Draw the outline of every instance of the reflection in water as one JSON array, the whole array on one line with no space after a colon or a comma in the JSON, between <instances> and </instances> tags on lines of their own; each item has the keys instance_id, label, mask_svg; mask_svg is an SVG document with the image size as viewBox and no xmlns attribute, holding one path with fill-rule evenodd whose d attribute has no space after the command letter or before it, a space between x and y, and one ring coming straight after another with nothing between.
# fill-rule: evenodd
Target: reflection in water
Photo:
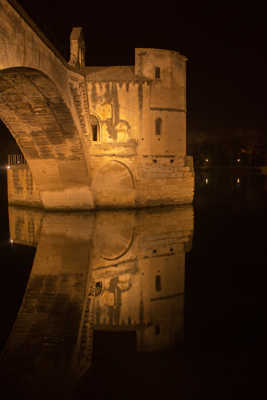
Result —
<instances>
[{"instance_id":1,"label":"reflection in water","mask_svg":"<svg viewBox=\"0 0 267 400\"><path fill-rule=\"evenodd\" d=\"M185 252L190 249L193 230L193 210L191 206L186 207L155 209L136 211L112 211L83 214L49 214L34 210L27 210L10 207L9 211L10 227L10 240L17 243L37 246L33 267L22 304L1 358L1 373L12 384L29 394L52 393L64 387L67 391L86 373L93 363L93 332L133 332L136 336L136 350L141 352L162 350L170 347L183 340L185 257Z\"/></svg>"}]
</instances>

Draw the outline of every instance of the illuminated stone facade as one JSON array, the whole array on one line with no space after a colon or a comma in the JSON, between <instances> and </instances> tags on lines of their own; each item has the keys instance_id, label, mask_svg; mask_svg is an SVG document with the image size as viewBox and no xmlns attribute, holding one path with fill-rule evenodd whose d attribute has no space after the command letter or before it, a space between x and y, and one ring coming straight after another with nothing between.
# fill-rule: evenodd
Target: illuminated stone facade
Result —
<instances>
[{"instance_id":1,"label":"illuminated stone facade","mask_svg":"<svg viewBox=\"0 0 267 400\"><path fill-rule=\"evenodd\" d=\"M92 136L89 142L89 151L93 178L92 185L96 207L107 206L129 206L133 207L180 203L188 203L192 201L194 180L191 159L186 156L186 99L185 95L186 75L186 59L178 53L173 51L150 49L135 49L135 67L86 67L85 72L88 92L92 130Z\"/></svg>"},{"instance_id":2,"label":"illuminated stone facade","mask_svg":"<svg viewBox=\"0 0 267 400\"><path fill-rule=\"evenodd\" d=\"M0 16L1 20L0 35L0 116L16 140L27 162L25 166L19 166L16 173L11 172L18 167L14 165L8 172L9 203L33 206L38 205L47 209L91 209L107 207L140 207L158 205L192 203L194 188L194 178L192 158L186 155L186 58L175 51L152 49L135 49L135 66L119 67L85 67L85 44L81 28L73 28L70 38L70 59L68 63L62 58L27 15L14 1L0 0ZM26 184L32 174L32 185Z\"/></svg>"}]
</instances>

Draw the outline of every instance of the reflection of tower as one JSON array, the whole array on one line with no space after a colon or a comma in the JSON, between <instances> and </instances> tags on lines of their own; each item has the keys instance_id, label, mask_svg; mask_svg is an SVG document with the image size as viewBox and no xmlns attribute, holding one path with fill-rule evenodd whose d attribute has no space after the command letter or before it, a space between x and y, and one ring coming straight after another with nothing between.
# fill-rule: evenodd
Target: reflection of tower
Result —
<instances>
[{"instance_id":1,"label":"reflection of tower","mask_svg":"<svg viewBox=\"0 0 267 400\"><path fill-rule=\"evenodd\" d=\"M19 374L23 379L24 371L35 380L37 388L40 381L44 384L47 379L54 379L57 386L64 380L73 382L84 374L92 364L93 344L93 336L99 331L105 332L109 336L110 332L117 333L132 332L137 337L136 348L140 351L154 351L172 346L183 334L183 308L184 286L185 250L192 237L193 223L193 208L185 207L133 211L105 212L87 215L46 214L43 219L36 216L35 232L39 232L37 221L42 221L38 246L30 278L21 308L5 349L5 370L8 362L14 377ZM13 210L10 215L11 234L15 229L17 220L29 221L24 210ZM19 240L32 243L31 231L22 228Z\"/></svg>"},{"instance_id":2,"label":"reflection of tower","mask_svg":"<svg viewBox=\"0 0 267 400\"><path fill-rule=\"evenodd\" d=\"M184 250L183 246L177 246L168 254L161 252L157 245L157 251L158 255L145 259L139 261L139 267L140 271L143 276L143 286L142 290L144 301L144 319L146 326L143 332L142 340L138 333L138 349L141 351L153 351L173 346L177 340L180 340L183 336L184 295Z\"/></svg>"},{"instance_id":3,"label":"reflection of tower","mask_svg":"<svg viewBox=\"0 0 267 400\"><path fill-rule=\"evenodd\" d=\"M184 278L184 243L176 244L172 241L172 248L167 251L165 241L155 241L152 237L153 247L157 248L157 256L152 251L156 249L150 249L147 243L140 238L138 245L143 247L142 254L144 250L151 256L143 254L134 261L121 260L112 265L93 268L93 280L101 283L103 287L101 295L95 299L94 303L91 303L94 308L95 320L94 330L99 331L135 331L137 335L137 350L142 351L151 351L165 348L174 345L175 341L183 337Z\"/></svg>"},{"instance_id":4,"label":"reflection of tower","mask_svg":"<svg viewBox=\"0 0 267 400\"><path fill-rule=\"evenodd\" d=\"M192 236L193 218L192 207L164 210L155 210L148 212L120 213L110 213L105 215L105 229L102 231L103 223L97 225L97 232L92 261L92 279L100 285L102 289L100 295L95 299L94 306L95 320L94 331L117 332L135 332L137 339L137 351L153 351L163 349L174 345L178 341L183 339L184 302L184 281L185 253ZM120 256L115 256L119 252ZM132 219L134 215L134 224Z\"/></svg>"}]
</instances>

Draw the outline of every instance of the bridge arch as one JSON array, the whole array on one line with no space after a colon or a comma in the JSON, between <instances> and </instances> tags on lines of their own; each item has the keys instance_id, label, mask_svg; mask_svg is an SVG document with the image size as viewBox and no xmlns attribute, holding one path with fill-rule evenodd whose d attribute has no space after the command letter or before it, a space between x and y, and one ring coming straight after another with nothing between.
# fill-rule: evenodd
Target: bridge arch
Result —
<instances>
[{"instance_id":1,"label":"bridge arch","mask_svg":"<svg viewBox=\"0 0 267 400\"><path fill-rule=\"evenodd\" d=\"M91 194L89 188L88 172L80 137L70 111L56 85L49 77L39 70L25 67L16 67L0 70L0 117L8 128L18 144L31 170L35 182L40 192L41 200L45 208L54 209L63 209L74 208L87 209L92 208Z\"/></svg>"}]
</instances>

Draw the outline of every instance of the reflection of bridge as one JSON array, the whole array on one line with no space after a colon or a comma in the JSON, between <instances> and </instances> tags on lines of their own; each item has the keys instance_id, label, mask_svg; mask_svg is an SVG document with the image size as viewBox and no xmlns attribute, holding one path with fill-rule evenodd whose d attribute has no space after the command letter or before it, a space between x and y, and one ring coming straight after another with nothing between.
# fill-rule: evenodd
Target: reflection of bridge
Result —
<instances>
[{"instance_id":1,"label":"reflection of bridge","mask_svg":"<svg viewBox=\"0 0 267 400\"><path fill-rule=\"evenodd\" d=\"M74 28L71 35L70 58L68 64L14 0L0 0L0 116L17 142L27 162L28 168L24 165L13 167L8 171L9 199L12 203L41 206L48 209L87 209L111 206L130 207L179 203L191 203L193 194L193 174L191 160L186 154L185 58L178 53L166 50L136 49L136 62L134 67L121 67L97 68L85 66L85 46L81 28Z\"/></svg>"},{"instance_id":2,"label":"reflection of bridge","mask_svg":"<svg viewBox=\"0 0 267 400\"><path fill-rule=\"evenodd\" d=\"M193 225L193 214L192 207L134 212L105 212L84 215L44 214L36 211L10 208L10 229L11 237L14 242L38 246L25 296L2 357L2 365L10 375L16 378L17 374L32 374L36 382L50 380L62 382L63 377L70 381L84 374L91 365L93 345L93 332L99 331L135 332L137 351L156 351L172 347L177 340L183 340L183 318L185 253L190 247Z\"/></svg>"}]
</instances>

